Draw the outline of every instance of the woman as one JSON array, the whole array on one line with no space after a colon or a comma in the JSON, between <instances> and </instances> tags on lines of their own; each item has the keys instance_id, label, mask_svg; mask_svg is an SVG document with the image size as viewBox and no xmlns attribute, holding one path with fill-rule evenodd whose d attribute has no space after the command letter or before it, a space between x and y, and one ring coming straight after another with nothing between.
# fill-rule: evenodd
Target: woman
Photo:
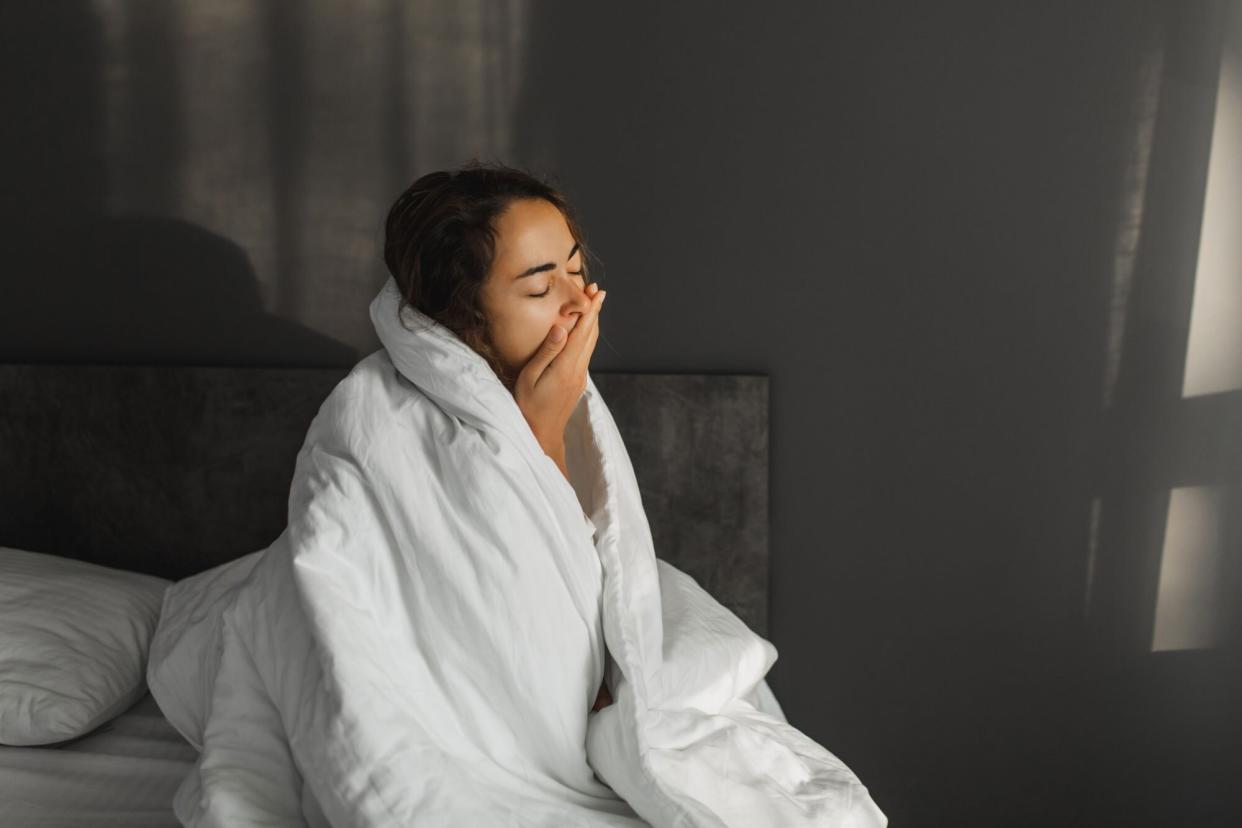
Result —
<instances>
[{"instance_id":1,"label":"woman","mask_svg":"<svg viewBox=\"0 0 1242 828\"><path fill-rule=\"evenodd\" d=\"M567 477L564 429L586 386L587 368L599 335L599 315L607 292L591 281L586 261L588 252L571 207L559 192L521 170L474 161L453 172L439 171L424 175L407 188L390 208L385 226L384 260L402 295L401 308L409 305L447 328L483 357L513 396L541 447ZM601 683L592 711L612 703L606 684Z\"/></svg>"},{"instance_id":2,"label":"woman","mask_svg":"<svg viewBox=\"0 0 1242 828\"><path fill-rule=\"evenodd\" d=\"M153 645L147 682L165 714L202 753L173 802L179 820L194 828L254 824L326 826L461 825L724 828L755 826L879 828L886 822L860 782L836 757L788 724L764 679L777 652L683 572L657 558L632 466L614 419L587 372L605 293L587 278L585 245L567 203L555 191L518 170L472 164L419 178L394 204L386 221L385 258L391 274L369 308L382 348L361 360L323 401L296 459L285 531L265 550L169 587Z\"/></svg>"}]
</instances>

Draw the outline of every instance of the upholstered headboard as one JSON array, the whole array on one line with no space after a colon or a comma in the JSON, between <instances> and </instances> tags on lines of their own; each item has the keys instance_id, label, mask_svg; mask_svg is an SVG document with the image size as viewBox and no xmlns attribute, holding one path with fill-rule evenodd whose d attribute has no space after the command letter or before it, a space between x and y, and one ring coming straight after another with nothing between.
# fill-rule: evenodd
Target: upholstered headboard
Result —
<instances>
[{"instance_id":1,"label":"upholstered headboard","mask_svg":"<svg viewBox=\"0 0 1242 828\"><path fill-rule=\"evenodd\" d=\"M320 404L349 369L172 366L18 365L0 365L0 546L45 552L178 579L267 546L283 531L295 458ZM760 634L767 633L768 581L768 380L765 376L618 374L591 373L615 418L634 465L658 556L686 571Z\"/></svg>"}]
</instances>

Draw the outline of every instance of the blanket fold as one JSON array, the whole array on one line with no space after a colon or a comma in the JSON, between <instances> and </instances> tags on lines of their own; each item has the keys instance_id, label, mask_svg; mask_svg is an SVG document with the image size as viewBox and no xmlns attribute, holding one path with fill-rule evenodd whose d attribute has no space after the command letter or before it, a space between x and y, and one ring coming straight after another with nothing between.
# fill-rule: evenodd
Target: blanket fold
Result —
<instances>
[{"instance_id":1,"label":"blanket fold","mask_svg":"<svg viewBox=\"0 0 1242 828\"><path fill-rule=\"evenodd\" d=\"M570 481L542 450L512 397L483 359L447 329L407 305L390 277L369 309L383 348L360 361L321 405L296 459L286 530L266 549L169 587L147 674L151 690L168 717L202 752L173 805L184 825L439 826L883 826L888 823L855 775L832 754L788 724L765 679L777 651L682 572L656 557L632 466L612 416L591 377L565 432ZM601 680L607 680L614 703L590 713Z\"/></svg>"}]
</instances>

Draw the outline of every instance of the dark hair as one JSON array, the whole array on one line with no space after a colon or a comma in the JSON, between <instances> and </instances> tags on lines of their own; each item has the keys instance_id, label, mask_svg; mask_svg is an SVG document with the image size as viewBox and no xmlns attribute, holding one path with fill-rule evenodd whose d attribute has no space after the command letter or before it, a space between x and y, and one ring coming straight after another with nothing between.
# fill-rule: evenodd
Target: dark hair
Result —
<instances>
[{"instance_id":1,"label":"dark hair","mask_svg":"<svg viewBox=\"0 0 1242 828\"><path fill-rule=\"evenodd\" d=\"M550 184L522 170L497 163L472 159L456 170L431 172L415 180L390 207L385 224L384 259L402 294L398 314L409 304L455 333L465 343L481 355L509 388L516 377L509 375L490 341L487 319L481 305L480 293L494 260L496 233L494 222L513 201L540 198L558 207L583 255L584 282L589 282L586 244L568 200Z\"/></svg>"}]
</instances>

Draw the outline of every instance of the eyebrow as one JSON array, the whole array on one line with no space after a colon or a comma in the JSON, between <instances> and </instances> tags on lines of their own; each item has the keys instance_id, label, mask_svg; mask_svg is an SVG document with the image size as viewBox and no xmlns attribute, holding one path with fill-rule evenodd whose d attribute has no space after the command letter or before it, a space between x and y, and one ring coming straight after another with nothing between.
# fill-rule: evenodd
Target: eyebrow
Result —
<instances>
[{"instance_id":1,"label":"eyebrow","mask_svg":"<svg viewBox=\"0 0 1242 828\"><path fill-rule=\"evenodd\" d=\"M532 267L514 278L518 279L551 269L555 267L554 263L549 262L536 266ZM575 242L567 257L567 261L572 258L574 254L579 248L579 243Z\"/></svg>"}]
</instances>

